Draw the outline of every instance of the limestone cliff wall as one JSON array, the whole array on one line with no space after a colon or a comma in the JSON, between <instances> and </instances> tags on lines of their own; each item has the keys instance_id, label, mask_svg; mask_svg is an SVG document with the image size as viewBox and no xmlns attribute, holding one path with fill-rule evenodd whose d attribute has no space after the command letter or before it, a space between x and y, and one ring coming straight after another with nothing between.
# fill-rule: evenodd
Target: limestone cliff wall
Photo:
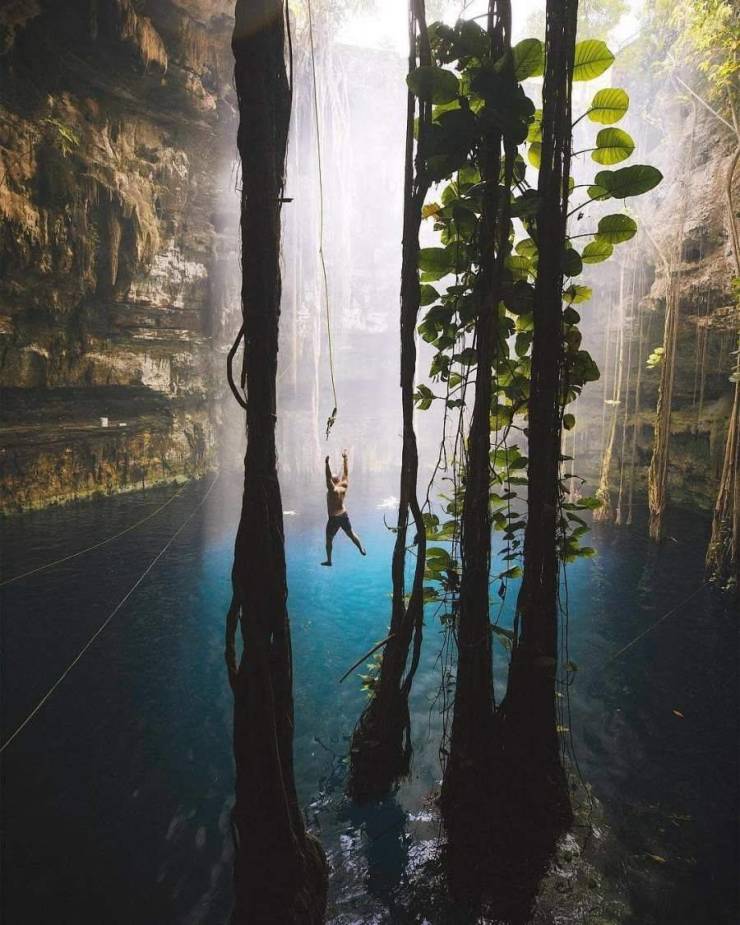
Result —
<instances>
[{"instance_id":1,"label":"limestone cliff wall","mask_svg":"<svg viewBox=\"0 0 740 925\"><path fill-rule=\"evenodd\" d=\"M732 220L725 191L736 144L732 131L670 83L660 92L641 100L639 87L629 87L635 109L642 106L634 161L654 164L665 174L663 183L643 199L625 203L635 211L640 231L634 241L619 248L615 259L594 275L594 312L590 319L584 311L588 342L602 370L601 385L588 390L579 404L579 432L575 444L578 474L587 475L592 486L597 485L611 421L616 417L615 438L608 481L614 511L621 481L625 499L631 487L644 503L654 438L660 367L647 368L649 353L663 346L667 295L672 277L678 285L678 330L671 416L668 479L669 505L711 510L715 502L734 388L730 378L734 367L740 316L733 280L736 274L730 231ZM740 170L735 169L734 205L740 204ZM622 365L621 388L617 389L620 348Z\"/></svg>"},{"instance_id":2,"label":"limestone cliff wall","mask_svg":"<svg viewBox=\"0 0 740 925\"><path fill-rule=\"evenodd\" d=\"M8 510L201 473L214 461L214 397L220 392L220 369L214 378L214 343L221 342L225 300L231 297L223 267L234 264L236 223L226 214L236 120L231 83L230 2L215 0L14 0L0 9L0 375L3 425L0 437L0 509Z\"/></svg>"}]
</instances>

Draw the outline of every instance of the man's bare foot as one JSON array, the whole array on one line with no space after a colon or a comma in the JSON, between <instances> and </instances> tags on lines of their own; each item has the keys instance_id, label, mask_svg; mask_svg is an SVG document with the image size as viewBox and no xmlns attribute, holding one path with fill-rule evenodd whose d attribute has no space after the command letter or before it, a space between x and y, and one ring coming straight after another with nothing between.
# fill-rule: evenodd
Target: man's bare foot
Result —
<instances>
[{"instance_id":1,"label":"man's bare foot","mask_svg":"<svg viewBox=\"0 0 740 925\"><path fill-rule=\"evenodd\" d=\"M323 566L332 566L332 562L330 561L325 561L320 564Z\"/></svg>"},{"instance_id":2,"label":"man's bare foot","mask_svg":"<svg viewBox=\"0 0 740 925\"><path fill-rule=\"evenodd\" d=\"M366 550L362 545L359 550L363 556L365 556L367 555Z\"/></svg>"}]
</instances>

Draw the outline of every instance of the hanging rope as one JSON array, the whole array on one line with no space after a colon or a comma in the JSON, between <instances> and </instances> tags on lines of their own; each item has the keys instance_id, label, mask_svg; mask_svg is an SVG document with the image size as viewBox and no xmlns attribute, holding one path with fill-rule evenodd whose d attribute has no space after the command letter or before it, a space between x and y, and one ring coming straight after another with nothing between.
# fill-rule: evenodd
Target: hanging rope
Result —
<instances>
[{"instance_id":1,"label":"hanging rope","mask_svg":"<svg viewBox=\"0 0 740 925\"><path fill-rule=\"evenodd\" d=\"M308 0L308 13L314 109L319 190L319 256L322 274L326 319L327 338L328 342L330 376L334 406L326 424L326 440L336 420L338 409L333 357L333 343L331 330L330 307L327 270L324 255L324 194L318 98L311 0Z\"/></svg>"},{"instance_id":2,"label":"hanging rope","mask_svg":"<svg viewBox=\"0 0 740 925\"><path fill-rule=\"evenodd\" d=\"M181 494L187 486L187 482L160 506L148 515L121 531L95 544L73 553L0 582L0 588L54 567L95 550L134 530L157 515Z\"/></svg>"},{"instance_id":3,"label":"hanging rope","mask_svg":"<svg viewBox=\"0 0 740 925\"><path fill-rule=\"evenodd\" d=\"M35 717L101 634L141 584L157 563L165 554L175 540L189 523L208 498L219 477L217 474L213 481L201 499L185 520L150 563L134 584L115 607L109 615L93 634L59 677L15 730L0 746L0 755Z\"/></svg>"},{"instance_id":4,"label":"hanging rope","mask_svg":"<svg viewBox=\"0 0 740 925\"><path fill-rule=\"evenodd\" d=\"M699 586L692 593L678 604L665 613L657 620L650 624L648 627L615 653L602 664L601 669L605 668L640 641L671 616L678 612L707 586L709 582L705 581Z\"/></svg>"}]
</instances>

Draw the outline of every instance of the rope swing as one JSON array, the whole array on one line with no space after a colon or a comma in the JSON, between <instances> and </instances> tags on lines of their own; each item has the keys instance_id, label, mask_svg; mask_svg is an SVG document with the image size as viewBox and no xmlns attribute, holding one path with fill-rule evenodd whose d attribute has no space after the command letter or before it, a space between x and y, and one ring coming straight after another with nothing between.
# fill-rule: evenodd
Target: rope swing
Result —
<instances>
[{"instance_id":1,"label":"rope swing","mask_svg":"<svg viewBox=\"0 0 740 925\"><path fill-rule=\"evenodd\" d=\"M146 578L205 503L219 478L218 473L200 500L160 550L103 622L95 631L57 679L23 720L0 746L0 756L38 714L83 657Z\"/></svg>"},{"instance_id":2,"label":"rope swing","mask_svg":"<svg viewBox=\"0 0 740 925\"><path fill-rule=\"evenodd\" d=\"M333 353L333 343L331 329L330 305L328 285L328 278L324 254L324 196L320 130L318 97L316 71L311 0L307 4L313 90L315 127L319 190L319 257L322 276L325 308L327 336L329 355L329 368L334 407L326 423L326 440L336 420L338 411L338 404L335 380Z\"/></svg>"}]
</instances>

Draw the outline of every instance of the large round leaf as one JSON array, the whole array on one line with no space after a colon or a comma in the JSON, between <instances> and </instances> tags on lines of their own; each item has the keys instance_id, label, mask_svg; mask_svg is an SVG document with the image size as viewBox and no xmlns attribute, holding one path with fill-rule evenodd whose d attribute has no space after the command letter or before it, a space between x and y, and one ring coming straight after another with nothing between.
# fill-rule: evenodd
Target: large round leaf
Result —
<instances>
[{"instance_id":1,"label":"large round leaf","mask_svg":"<svg viewBox=\"0 0 740 925\"><path fill-rule=\"evenodd\" d=\"M564 251L561 263L561 267L565 276L570 277L574 277L580 274L583 268L581 256L574 248L568 248Z\"/></svg>"},{"instance_id":2,"label":"large round leaf","mask_svg":"<svg viewBox=\"0 0 740 925\"><path fill-rule=\"evenodd\" d=\"M604 242L614 245L629 240L636 234L637 228L636 222L628 216L623 214L611 214L600 219L596 237L598 241Z\"/></svg>"},{"instance_id":3,"label":"large round leaf","mask_svg":"<svg viewBox=\"0 0 740 925\"><path fill-rule=\"evenodd\" d=\"M619 199L640 195L652 189L660 183L663 178L662 173L656 168L650 165L634 165L614 171L600 171L595 178L595 184L608 192L611 197Z\"/></svg>"},{"instance_id":4,"label":"large round leaf","mask_svg":"<svg viewBox=\"0 0 740 925\"><path fill-rule=\"evenodd\" d=\"M426 280L439 279L448 274L454 272L454 260L446 248L436 247L430 247L426 248L422 248L419 253L419 268L424 272Z\"/></svg>"},{"instance_id":5,"label":"large round leaf","mask_svg":"<svg viewBox=\"0 0 740 925\"><path fill-rule=\"evenodd\" d=\"M602 40L590 39L576 43L575 54L573 81L586 81L596 78L609 68L614 60L614 56Z\"/></svg>"},{"instance_id":6,"label":"large round leaf","mask_svg":"<svg viewBox=\"0 0 740 925\"><path fill-rule=\"evenodd\" d=\"M438 104L452 102L459 94L459 83L455 74L448 70L432 65L425 65L415 69L407 77L407 83L411 91L422 100L429 101Z\"/></svg>"},{"instance_id":7,"label":"large round leaf","mask_svg":"<svg viewBox=\"0 0 740 925\"><path fill-rule=\"evenodd\" d=\"M604 200L610 198L610 194L608 190L596 185L588 186L587 192L590 200Z\"/></svg>"},{"instance_id":8,"label":"large round leaf","mask_svg":"<svg viewBox=\"0 0 740 925\"><path fill-rule=\"evenodd\" d=\"M629 134L618 128L606 128L599 131L596 140L596 148L592 153L592 159L598 163L604 165L616 164L630 157L635 148L635 143Z\"/></svg>"},{"instance_id":9,"label":"large round leaf","mask_svg":"<svg viewBox=\"0 0 740 925\"><path fill-rule=\"evenodd\" d=\"M519 81L535 76L541 76L544 72L544 44L538 39L532 38L522 40L512 49L514 61L515 77Z\"/></svg>"},{"instance_id":10,"label":"large round leaf","mask_svg":"<svg viewBox=\"0 0 740 925\"><path fill-rule=\"evenodd\" d=\"M538 249L536 244L532 238L527 238L518 242L515 246L516 253L531 259L538 254Z\"/></svg>"},{"instance_id":11,"label":"large round leaf","mask_svg":"<svg viewBox=\"0 0 740 925\"><path fill-rule=\"evenodd\" d=\"M626 91L616 88L605 88L596 93L587 114L590 121L606 125L610 125L619 121L629 109L629 97Z\"/></svg>"},{"instance_id":12,"label":"large round leaf","mask_svg":"<svg viewBox=\"0 0 740 925\"><path fill-rule=\"evenodd\" d=\"M439 293L433 286L426 284L422 284L420 287L420 305L424 306L434 303L439 297Z\"/></svg>"},{"instance_id":13,"label":"large round leaf","mask_svg":"<svg viewBox=\"0 0 740 925\"><path fill-rule=\"evenodd\" d=\"M582 253L582 261L587 264L599 263L609 258L613 252L613 245L605 241L600 240L596 240L586 245Z\"/></svg>"},{"instance_id":14,"label":"large round leaf","mask_svg":"<svg viewBox=\"0 0 740 925\"><path fill-rule=\"evenodd\" d=\"M530 164L537 169L539 169L541 165L541 154L542 144L539 142L535 142L530 145L527 153L527 157Z\"/></svg>"},{"instance_id":15,"label":"large round leaf","mask_svg":"<svg viewBox=\"0 0 740 925\"><path fill-rule=\"evenodd\" d=\"M510 271L513 280L527 280L530 268L530 260L526 256L513 254L508 256L505 261L506 266Z\"/></svg>"}]
</instances>

